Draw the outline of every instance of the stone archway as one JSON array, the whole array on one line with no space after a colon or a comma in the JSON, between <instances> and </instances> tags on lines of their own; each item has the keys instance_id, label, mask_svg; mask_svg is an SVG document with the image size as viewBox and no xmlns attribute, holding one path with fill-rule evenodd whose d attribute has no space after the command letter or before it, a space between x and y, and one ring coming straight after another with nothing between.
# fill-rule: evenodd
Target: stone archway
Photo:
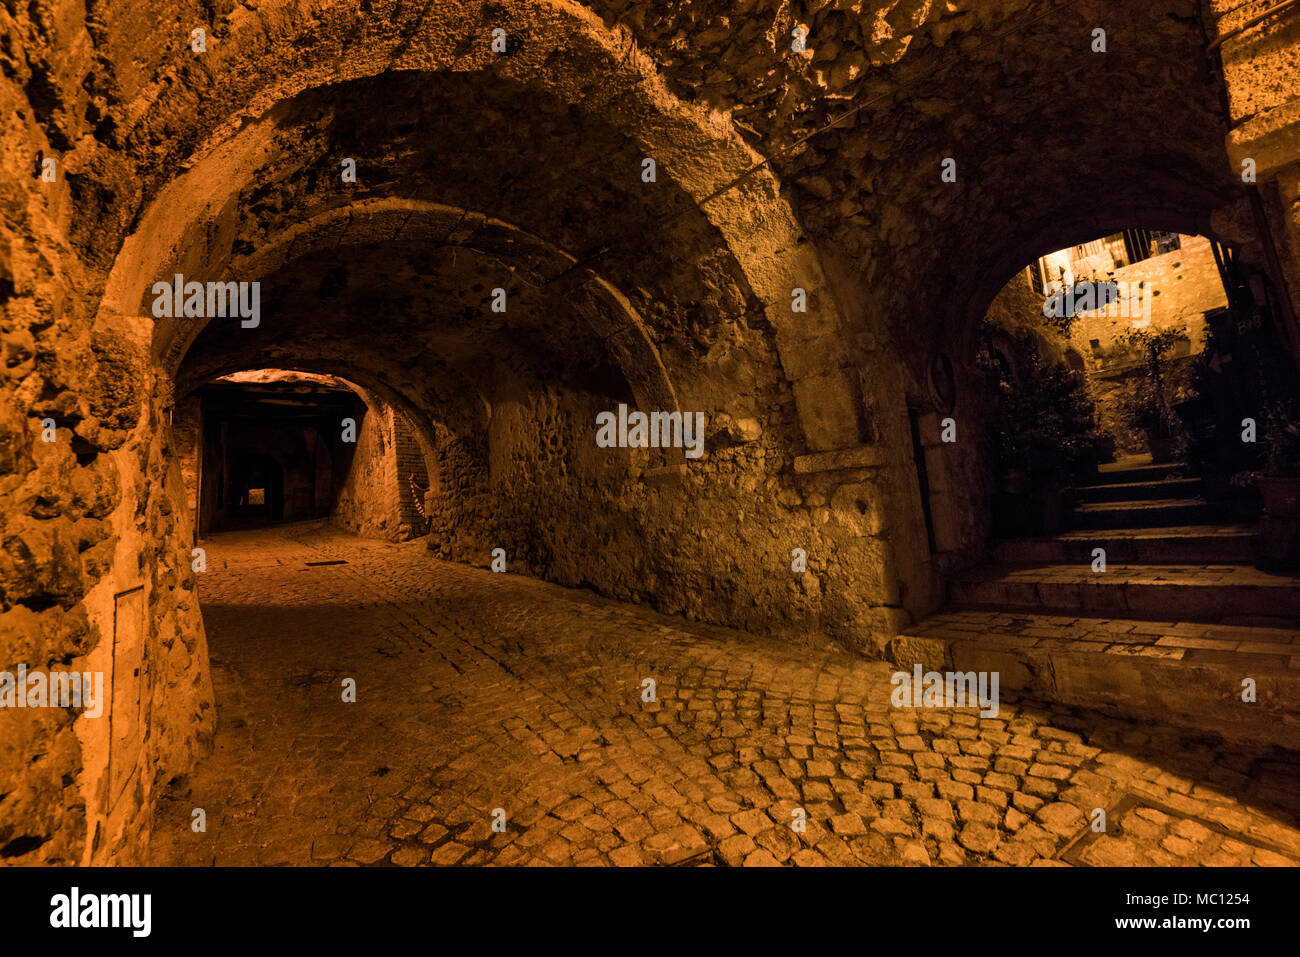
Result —
<instances>
[{"instance_id":1,"label":"stone archway","mask_svg":"<svg viewBox=\"0 0 1300 957\"><path fill-rule=\"evenodd\" d=\"M402 11L377 34L357 35L345 25L346 4L327 5L306 28L329 40L315 44L311 63L284 42L295 30L292 19L279 24L274 42L252 22L237 20L224 44L242 49L237 63L223 63L220 44L203 107L176 142L196 142L190 155L160 160L149 179L153 200L115 261L99 311L100 321L113 329L138 312L143 293L163 266L225 262L222 229L208 230L198 224L222 221L232 195L244 186L271 149L278 106L307 92L385 74L482 74L538 89L564 103L580 102L588 114L616 116L640 152L652 158L683 197L662 225L676 231L713 230L737 270L743 296L754 296L776 334L774 343L795 393L807 450L822 450L857 444L856 430L845 426L855 403L838 330L841 320L813 248L802 236L770 173L761 171L719 196L717 190L753 165L758 157L735 133L700 110L682 104L662 89L647 58L628 50L625 34L608 30L580 6L542 1L507 5L464 4L434 11ZM488 9L509 34L527 38L519 55L497 59L485 41L466 52L453 25L484 18ZM795 316L790 309L791 291L804 288L813 306L808 314ZM185 168L174 179L162 171L173 162ZM604 294L618 294L615 284L597 278ZM582 264L583 247L566 250ZM139 335L150 325L132 320ZM638 235L632 227L618 239Z\"/></svg>"},{"instance_id":2,"label":"stone archway","mask_svg":"<svg viewBox=\"0 0 1300 957\"><path fill-rule=\"evenodd\" d=\"M160 87L138 116L141 137L155 118L171 126L168 150L137 159L142 190L135 199L132 235L110 232L87 237L90 260L108 264L94 325L96 335L122 343L142 368L135 380L153 405L116 465L120 475L138 472L134 459L147 455L166 472L162 423L172 400L172 376L201 377L250 366L247 355L205 355L187 372L181 362L201 331L156 325L143 306L154 281L177 272L207 280L244 268L271 272L299 259L313 241L328 247L343 224L358 244L387 242L401 236L509 260L602 323L597 331L638 401L669 409L726 406L737 393L744 401L729 417L743 420L769 399L745 380L769 377L728 361L730 326L765 363L776 361L778 393L791 389L794 418L772 415L797 452L837 449L860 442L858 429L846 424L857 401L840 347L838 310L818 266L817 252L803 238L771 175L763 172L727 194L712 195L759 158L727 124L663 91L649 59L627 50L626 33L606 29L589 12L570 4L528 3L504 7L466 4L419 13L405 10L359 37L346 21L346 4L326 4L308 21L290 13L269 32L259 14L234 16L229 34L215 32L208 72L185 77L201 106L192 112ZM276 183L291 179L277 135L303 98L359 82L386 83L399 74L417 80L457 76L533 89L541 99L587 115L616 117L624 156L652 156L671 195L667 209L651 201L619 232L607 253L590 240L601 232L545 228L485 205L477 215L470 206L392 190L365 195L348 210L336 204L307 204L302 219L285 218L275 236L258 236L253 250L235 249L243 206L267 170ZM154 740L172 755L157 765L184 764L202 739L208 693L200 676L189 699L173 696L173 728ZM485 47L464 51L454 25L496 18L523 42L520 55L497 61ZM87 800L91 816L115 834L96 853L114 853L149 804L148 790L139 805L113 812ZM648 235L661 249L707 249L705 259L660 264L651 280L637 275L639 237ZM347 375L380 391L386 379L319 356L285 354L275 364ZM205 656L193 602L179 609L195 661ZM711 367L724 373L717 384L682 374L712 349ZM133 580L130 549L121 549L104 582ZM418 431L429 434L429 409L416 408L399 389L388 388L389 396L412 410ZM628 569L610 587L623 594L640 590L643 576ZM91 611L92 626L111 631L112 608L99 600ZM809 314L792 315L789 298L797 286L809 295ZM297 31L319 40L307 56L291 42ZM702 324L701 346L685 344L683 332ZM123 496L124 511L147 497L141 488ZM562 566L560 578L581 581L586 572ZM181 521L168 533L181 542L191 537ZM187 709L202 715L196 737ZM163 601L161 588L145 597L152 606ZM568 410L537 412L563 419Z\"/></svg>"},{"instance_id":3,"label":"stone archway","mask_svg":"<svg viewBox=\"0 0 1300 957\"><path fill-rule=\"evenodd\" d=\"M607 326L590 330L607 346L627 379L640 408L681 411L659 355L640 318L625 297L607 281L586 269L570 274L575 258L516 227L468 210L397 198L361 202L325 211L271 238L254 256L232 259L216 282L235 276L265 278L289 260L309 257L313 251L357 245L421 242L440 248L457 247L510 261L512 271L527 276L532 285L554 284L555 295L572 300L587 298L598 303L587 315L609 321ZM191 320L173 319L158 323L155 348L165 368L174 373L210 319ZM132 310L144 313L143 301Z\"/></svg>"}]
</instances>

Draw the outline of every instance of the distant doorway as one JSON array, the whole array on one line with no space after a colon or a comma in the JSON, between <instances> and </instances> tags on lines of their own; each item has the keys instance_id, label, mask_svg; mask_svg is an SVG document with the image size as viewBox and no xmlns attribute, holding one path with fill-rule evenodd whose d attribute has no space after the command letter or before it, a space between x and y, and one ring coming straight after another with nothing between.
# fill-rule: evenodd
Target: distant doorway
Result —
<instances>
[{"instance_id":1,"label":"distant doorway","mask_svg":"<svg viewBox=\"0 0 1300 957\"><path fill-rule=\"evenodd\" d=\"M241 524L264 524L282 521L284 514L284 469L274 457L266 454L252 454L240 458L233 464L231 496L229 507L231 521Z\"/></svg>"}]
</instances>

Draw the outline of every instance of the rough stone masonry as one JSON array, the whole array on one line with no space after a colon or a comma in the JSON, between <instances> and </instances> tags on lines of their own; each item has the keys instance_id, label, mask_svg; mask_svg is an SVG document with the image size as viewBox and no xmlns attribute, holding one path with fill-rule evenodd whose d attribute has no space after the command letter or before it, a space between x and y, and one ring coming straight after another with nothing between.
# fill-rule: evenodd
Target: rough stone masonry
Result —
<instances>
[{"instance_id":1,"label":"rough stone masonry","mask_svg":"<svg viewBox=\"0 0 1300 957\"><path fill-rule=\"evenodd\" d=\"M0 151L5 169L0 222L0 665L104 673L111 700L105 721L55 707L0 711L0 858L19 864L145 862L161 794L202 764L221 723L200 603L197 516L214 471L193 465L207 441L190 397L220 378L265 368L330 377L363 399L362 463L388 499L363 505L328 440L303 430L304 509L341 500L337 523L388 538L422 537L425 558L487 568L500 548L508 571L696 622L753 632L801 656L833 649L878 660L901 631L944 606L949 576L984 557L992 489L974 361L976 329L998 292L1032 257L1132 225L1213 236L1300 300L1300 20L1283 16L1235 34L1265 4L1207 0L1079 0L1050 9L1032 0L812 0L808 3L497 0L434 3L43 0L0 8ZM1008 807L960 802L995 784L956 779L990 757L897 730L910 768L951 763L958 822L928 804L936 844L888 844L908 858L993 854ZM595 417L618 406L705 416L704 453L596 446ZM153 287L178 275L198 284L259 283L259 322L155 312ZM713 794L732 822L712 832L723 860L743 860L768 826L734 817L756 805L744 791ZM914 781L877 777L879 835L903 837L895 801L925 801ZM822 802L854 776L806 769ZM1062 811L1041 822L1039 857L1075 817ZM953 414L966 441L940 446L940 420ZM1257 209L1239 174L1243 158L1255 160ZM932 371L952 367L956 412ZM1051 746L1063 770L1092 753ZM849 833L868 826L862 814L828 826ZM417 824L424 811L403 805L391 814Z\"/></svg>"}]
</instances>

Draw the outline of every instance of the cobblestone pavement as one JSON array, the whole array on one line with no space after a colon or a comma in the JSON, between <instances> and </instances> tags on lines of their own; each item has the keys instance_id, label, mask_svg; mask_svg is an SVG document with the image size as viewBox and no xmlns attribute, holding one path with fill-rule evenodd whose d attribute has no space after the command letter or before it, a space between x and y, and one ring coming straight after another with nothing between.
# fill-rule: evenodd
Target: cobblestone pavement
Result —
<instances>
[{"instance_id":1,"label":"cobblestone pavement","mask_svg":"<svg viewBox=\"0 0 1300 957\"><path fill-rule=\"evenodd\" d=\"M315 523L213 538L200 588L209 636L220 726L214 754L163 799L155 824L152 859L159 864L724 864L733 865L1120 864L1295 865L1300 859L1300 754L1246 751L1171 731L1005 697L997 718L980 718L974 709L894 709L887 664L694 624L527 578L435 562L420 541L398 545L358 540ZM1087 827L1093 808L1107 809L1106 833ZM642 703L642 681L656 680L657 703ZM207 812L206 833L189 827L195 806ZM357 702L342 701L344 678L356 679ZM505 832L491 830L496 808L505 811ZM807 818L802 833L793 826L799 808Z\"/></svg>"}]
</instances>

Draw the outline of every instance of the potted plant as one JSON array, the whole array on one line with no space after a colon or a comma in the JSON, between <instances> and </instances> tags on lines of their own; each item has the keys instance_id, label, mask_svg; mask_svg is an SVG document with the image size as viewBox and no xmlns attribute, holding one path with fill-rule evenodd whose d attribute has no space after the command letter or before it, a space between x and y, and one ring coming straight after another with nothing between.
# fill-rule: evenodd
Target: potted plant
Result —
<instances>
[{"instance_id":1,"label":"potted plant","mask_svg":"<svg viewBox=\"0 0 1300 957\"><path fill-rule=\"evenodd\" d=\"M1257 567L1268 571L1300 568L1300 402L1293 395L1286 398L1268 400L1259 423L1260 450L1263 454L1262 467L1253 472L1242 473L1234 477L1233 483L1245 488L1253 486L1261 507L1255 545Z\"/></svg>"},{"instance_id":2,"label":"potted plant","mask_svg":"<svg viewBox=\"0 0 1300 957\"><path fill-rule=\"evenodd\" d=\"M1264 512L1273 518L1300 519L1300 403L1279 401L1269 404L1262 422L1262 438L1265 451L1264 467L1256 480Z\"/></svg>"},{"instance_id":3,"label":"potted plant","mask_svg":"<svg viewBox=\"0 0 1300 957\"><path fill-rule=\"evenodd\" d=\"M1176 457L1179 446L1179 423L1159 384L1148 377L1144 376L1128 384L1121 401L1121 413L1133 428L1144 433L1153 462L1160 463L1172 461Z\"/></svg>"},{"instance_id":4,"label":"potted plant","mask_svg":"<svg viewBox=\"0 0 1300 957\"><path fill-rule=\"evenodd\" d=\"M997 382L998 399L992 425L993 455L1000 469L1002 534L1054 533L1060 529L1066 504L1065 491L1085 470L1096 467L1095 415L1080 375L1063 364L1050 362L1030 346L1015 376L1000 376Z\"/></svg>"},{"instance_id":5,"label":"potted plant","mask_svg":"<svg viewBox=\"0 0 1300 957\"><path fill-rule=\"evenodd\" d=\"M1206 313L1204 348L1189 366L1189 401L1173 404L1189 441L1186 456L1189 471L1200 478L1207 498L1230 520L1253 523L1259 515L1259 490L1256 484L1266 457L1267 425L1254 443L1243 439L1244 419L1264 419L1271 395L1278 394L1294 376L1288 357L1272 335L1272 323L1261 323L1236 307L1224 307Z\"/></svg>"}]
</instances>

